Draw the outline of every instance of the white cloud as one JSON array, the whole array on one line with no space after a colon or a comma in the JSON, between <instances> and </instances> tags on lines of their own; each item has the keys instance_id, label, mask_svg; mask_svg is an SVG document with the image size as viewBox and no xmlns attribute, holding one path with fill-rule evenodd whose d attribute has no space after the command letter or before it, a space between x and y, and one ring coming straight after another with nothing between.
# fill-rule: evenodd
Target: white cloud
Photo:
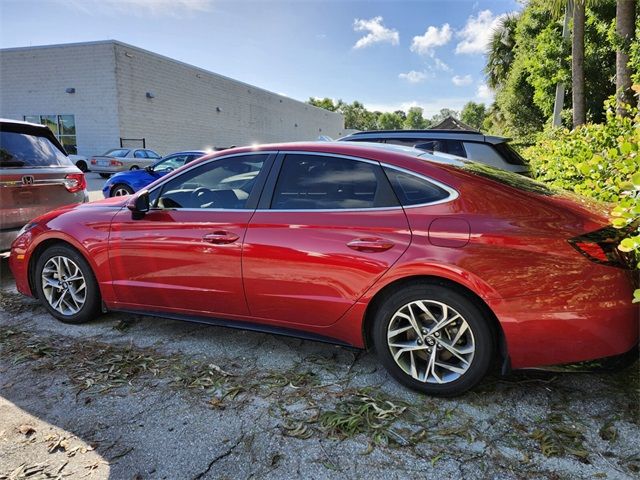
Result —
<instances>
[{"instance_id":1,"label":"white cloud","mask_svg":"<svg viewBox=\"0 0 640 480\"><path fill-rule=\"evenodd\" d=\"M412 45L411 45L410 50L421 55L428 55L433 56L435 48L446 44L452 39L452 30L449 24L446 23L440 28L433 26L429 26L423 35L413 37Z\"/></svg>"},{"instance_id":2,"label":"white cloud","mask_svg":"<svg viewBox=\"0 0 640 480\"><path fill-rule=\"evenodd\" d=\"M399 45L399 34L397 30L388 28L383 25L383 17L378 16L368 20L360 19L355 19L353 25L354 31L359 32L367 31L369 33L357 41L353 48L356 49L364 48L372 45L376 43L389 43L393 45Z\"/></svg>"},{"instance_id":3,"label":"white cloud","mask_svg":"<svg viewBox=\"0 0 640 480\"><path fill-rule=\"evenodd\" d=\"M500 22L507 14L495 16L490 10L483 10L478 13L476 17L472 16L468 17L466 24L462 29L456 32L456 36L462 40L456 45L455 54L468 54L485 53L493 32Z\"/></svg>"},{"instance_id":4,"label":"white cloud","mask_svg":"<svg viewBox=\"0 0 640 480\"><path fill-rule=\"evenodd\" d=\"M452 77L452 83L457 86L463 86L470 85L472 82L472 77L471 75L459 76L461 75L456 75Z\"/></svg>"},{"instance_id":5,"label":"white cloud","mask_svg":"<svg viewBox=\"0 0 640 480\"><path fill-rule=\"evenodd\" d=\"M489 103L493 101L494 93L486 83L481 83L483 84L478 85L476 92L476 97L485 103Z\"/></svg>"},{"instance_id":6,"label":"white cloud","mask_svg":"<svg viewBox=\"0 0 640 480\"><path fill-rule=\"evenodd\" d=\"M130 15L145 16L149 15L156 16L169 16L180 17L189 13L209 11L213 5L214 0L58 0L58 2L66 6L83 12L83 13L95 15L102 14L121 14L125 13Z\"/></svg>"},{"instance_id":7,"label":"white cloud","mask_svg":"<svg viewBox=\"0 0 640 480\"><path fill-rule=\"evenodd\" d=\"M446 72L451 72L452 70L447 64L438 58L434 57L435 68Z\"/></svg>"},{"instance_id":8,"label":"white cloud","mask_svg":"<svg viewBox=\"0 0 640 480\"><path fill-rule=\"evenodd\" d=\"M431 76L433 76L424 71L417 71L413 70L406 73L401 73L397 76L401 79L409 82L414 84L422 82Z\"/></svg>"}]
</instances>

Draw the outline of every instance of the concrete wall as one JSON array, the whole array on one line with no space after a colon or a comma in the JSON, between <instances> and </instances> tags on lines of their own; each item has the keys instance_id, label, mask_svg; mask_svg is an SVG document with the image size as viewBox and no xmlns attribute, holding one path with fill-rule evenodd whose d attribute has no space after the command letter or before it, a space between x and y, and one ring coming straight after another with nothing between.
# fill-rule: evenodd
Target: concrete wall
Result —
<instances>
[{"instance_id":1,"label":"concrete wall","mask_svg":"<svg viewBox=\"0 0 640 480\"><path fill-rule=\"evenodd\" d=\"M96 154L118 145L120 132L117 109L114 44L105 42L94 43L5 49L0 50L0 117L22 120L25 115L75 114L78 153L82 155ZM75 88L77 93L69 94L64 91L68 88Z\"/></svg>"},{"instance_id":2,"label":"concrete wall","mask_svg":"<svg viewBox=\"0 0 640 480\"><path fill-rule=\"evenodd\" d=\"M125 138L146 138L147 146L163 154L182 149L187 149L285 141L314 140L321 134L338 138L344 130L343 116L240 82L128 45L115 43L116 71L120 125L120 135ZM147 98L146 92L151 92L155 98Z\"/></svg>"}]
</instances>

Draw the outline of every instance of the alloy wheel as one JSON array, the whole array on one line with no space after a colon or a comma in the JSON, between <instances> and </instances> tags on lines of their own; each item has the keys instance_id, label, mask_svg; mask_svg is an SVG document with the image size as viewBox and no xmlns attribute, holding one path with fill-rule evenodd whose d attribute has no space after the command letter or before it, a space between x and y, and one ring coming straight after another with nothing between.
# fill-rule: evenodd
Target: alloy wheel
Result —
<instances>
[{"instance_id":1,"label":"alloy wheel","mask_svg":"<svg viewBox=\"0 0 640 480\"><path fill-rule=\"evenodd\" d=\"M124 196L129 195L132 193L125 187L116 187L113 191L112 196Z\"/></svg>"},{"instance_id":2,"label":"alloy wheel","mask_svg":"<svg viewBox=\"0 0 640 480\"><path fill-rule=\"evenodd\" d=\"M404 305L394 313L387 327L387 339L388 347L396 364L407 374L420 382L441 384L453 382L465 374L472 364L475 351L475 341L473 333L467 322L460 313L447 304L431 300L417 300Z\"/></svg>"},{"instance_id":3,"label":"alloy wheel","mask_svg":"<svg viewBox=\"0 0 640 480\"><path fill-rule=\"evenodd\" d=\"M62 256L55 256L46 261L42 271L42 289L46 300L52 308L63 315L68 316L78 313L82 308L86 302L87 290L86 280L79 266L72 259Z\"/></svg>"}]
</instances>

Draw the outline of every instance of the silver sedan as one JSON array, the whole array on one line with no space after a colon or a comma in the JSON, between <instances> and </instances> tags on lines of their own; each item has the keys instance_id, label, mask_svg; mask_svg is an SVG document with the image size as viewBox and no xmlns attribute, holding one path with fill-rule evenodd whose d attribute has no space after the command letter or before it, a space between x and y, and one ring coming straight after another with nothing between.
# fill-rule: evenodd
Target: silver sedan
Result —
<instances>
[{"instance_id":1,"label":"silver sedan","mask_svg":"<svg viewBox=\"0 0 640 480\"><path fill-rule=\"evenodd\" d=\"M141 169L151 165L161 158L159 154L152 150L146 149L138 149L119 148L112 149L99 156L90 157L89 166L90 171L98 173L104 178L107 178L113 174L121 171Z\"/></svg>"}]
</instances>

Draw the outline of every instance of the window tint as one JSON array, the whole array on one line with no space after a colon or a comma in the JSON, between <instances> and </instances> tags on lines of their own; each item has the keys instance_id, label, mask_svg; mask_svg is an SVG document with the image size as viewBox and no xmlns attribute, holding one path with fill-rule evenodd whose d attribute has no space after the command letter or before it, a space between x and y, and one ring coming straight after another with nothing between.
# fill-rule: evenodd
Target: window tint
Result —
<instances>
[{"instance_id":1,"label":"window tint","mask_svg":"<svg viewBox=\"0 0 640 480\"><path fill-rule=\"evenodd\" d=\"M384 170L390 181L394 191L403 206L417 205L431 203L442 200L448 197L449 193L445 190L423 178L407 173L390 168L385 168Z\"/></svg>"},{"instance_id":2,"label":"window tint","mask_svg":"<svg viewBox=\"0 0 640 480\"><path fill-rule=\"evenodd\" d=\"M380 166L360 161L336 157L298 154L286 156L276 184L271 209L295 210L302 209L344 209L367 208L397 206L397 201Z\"/></svg>"},{"instance_id":3,"label":"window tint","mask_svg":"<svg viewBox=\"0 0 640 480\"><path fill-rule=\"evenodd\" d=\"M466 152L462 142L457 140L445 140L447 149L446 153L464 158L468 157Z\"/></svg>"},{"instance_id":4,"label":"window tint","mask_svg":"<svg viewBox=\"0 0 640 480\"><path fill-rule=\"evenodd\" d=\"M244 208L256 182L257 178L268 155L264 154L257 154L219 159L185 172L162 186L160 195L154 203L158 208L187 208L191 209L204 208L239 209Z\"/></svg>"},{"instance_id":5,"label":"window tint","mask_svg":"<svg viewBox=\"0 0 640 480\"><path fill-rule=\"evenodd\" d=\"M508 143L498 143L493 146L495 150L499 153L506 162L513 165L522 165L526 167L527 163Z\"/></svg>"},{"instance_id":6,"label":"window tint","mask_svg":"<svg viewBox=\"0 0 640 480\"><path fill-rule=\"evenodd\" d=\"M160 159L161 157L160 155L155 152L151 150L144 150L145 154L148 158L155 159Z\"/></svg>"},{"instance_id":7,"label":"window tint","mask_svg":"<svg viewBox=\"0 0 640 480\"><path fill-rule=\"evenodd\" d=\"M51 166L69 166L73 164L50 140L45 137L5 131L0 131L0 167L10 168L13 167L29 167L36 166L40 167Z\"/></svg>"},{"instance_id":8,"label":"window tint","mask_svg":"<svg viewBox=\"0 0 640 480\"><path fill-rule=\"evenodd\" d=\"M136 150L134 153L134 158L147 158L147 156L144 150Z\"/></svg>"}]
</instances>

